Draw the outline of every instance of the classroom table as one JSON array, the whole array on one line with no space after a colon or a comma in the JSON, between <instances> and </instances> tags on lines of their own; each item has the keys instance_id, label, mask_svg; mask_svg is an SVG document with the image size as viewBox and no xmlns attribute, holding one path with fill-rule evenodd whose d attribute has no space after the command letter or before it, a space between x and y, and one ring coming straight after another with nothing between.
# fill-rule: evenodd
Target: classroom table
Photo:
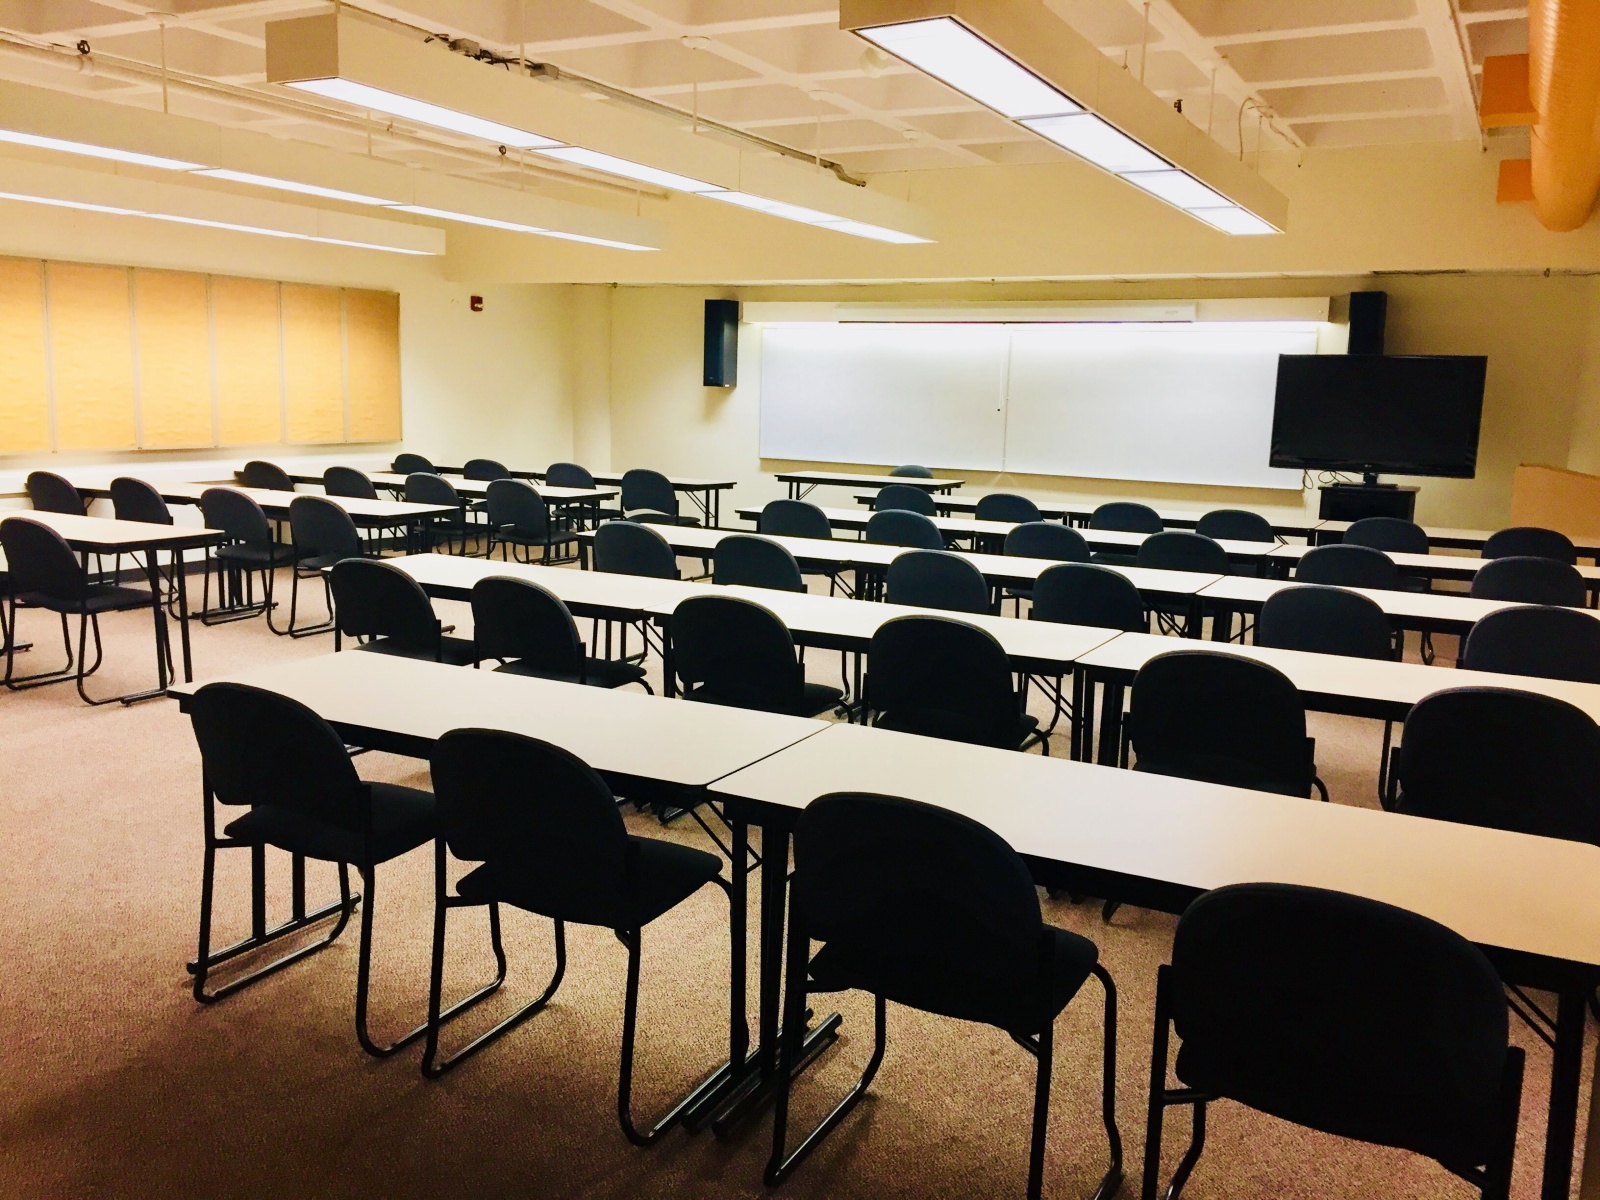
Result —
<instances>
[{"instance_id":1,"label":"classroom table","mask_svg":"<svg viewBox=\"0 0 1600 1200\"><path fill-rule=\"evenodd\" d=\"M774 479L787 485L789 498L800 499L819 486L862 487L880 488L895 484L901 484L922 489L937 494L949 492L964 484L965 480L892 475L881 473L853 473L804 470L800 471L775 473Z\"/></svg>"},{"instance_id":2,"label":"classroom table","mask_svg":"<svg viewBox=\"0 0 1600 1200\"><path fill-rule=\"evenodd\" d=\"M1271 881L1332 889L1392 904L1436 920L1482 947L1507 981L1558 992L1559 1001L1541 1193L1545 1200L1568 1197L1582 1071L1587 994L1600 980L1600 847L1337 804L1329 804L839 723L715 783L710 790L745 834L752 823L762 829L763 872L758 1042L764 1050L779 1043L779 979L784 953L783 886L790 835L801 811L818 796L838 791L878 792L948 808L988 825L1021 853L1040 884L1177 914L1203 892L1232 883ZM809 948L790 944L791 970ZM766 1079L777 1073L770 1055L759 1062Z\"/></svg>"},{"instance_id":3,"label":"classroom table","mask_svg":"<svg viewBox=\"0 0 1600 1200\"><path fill-rule=\"evenodd\" d=\"M1289 509L1264 511L1251 508L1244 508L1265 517L1278 537L1308 537L1320 522L1299 510ZM1094 511L1107 501L1050 501L1034 500L1045 519L1058 519L1076 527L1086 527ZM1200 519L1209 512L1241 506L1218 505L1211 509L1177 508L1151 505L1168 529L1193 529ZM949 495L938 497L938 506L943 512L973 512L976 507L979 497ZM870 504L873 498L869 496L857 497L864 504Z\"/></svg>"},{"instance_id":4,"label":"classroom table","mask_svg":"<svg viewBox=\"0 0 1600 1200\"><path fill-rule=\"evenodd\" d=\"M446 516L458 510L451 506L335 496L324 496L345 511L358 526L385 527L407 526L430 517ZM215 484L144 480L157 490L163 500L170 503L199 505L204 492L219 488L241 493L251 498L273 519L288 519L291 502L303 493L243 487L232 484ZM110 487L78 486L83 495L96 498L110 497Z\"/></svg>"},{"instance_id":5,"label":"classroom table","mask_svg":"<svg viewBox=\"0 0 1600 1200\"><path fill-rule=\"evenodd\" d=\"M534 484L535 489L550 505L595 505L618 495L617 488L565 488ZM468 480L457 476L451 476L446 479L460 496L474 500L486 498L489 481ZM387 472L374 472L367 475L373 485L399 493L404 492L408 476Z\"/></svg>"},{"instance_id":6,"label":"classroom table","mask_svg":"<svg viewBox=\"0 0 1600 1200\"><path fill-rule=\"evenodd\" d=\"M686 494L699 512L705 524L714 527L720 527L720 493L736 486L737 481L725 478L708 478L673 476L666 478L674 491ZM590 472L595 483L620 487L624 472ZM542 479L547 475L545 471L530 472L514 471L513 476L519 478Z\"/></svg>"},{"instance_id":7,"label":"classroom table","mask_svg":"<svg viewBox=\"0 0 1600 1200\"><path fill-rule=\"evenodd\" d=\"M161 576L158 563L159 551L170 551L177 605L183 679L192 680L192 657L189 631L186 579L182 555L185 550L210 547L225 541L225 534L216 530L27 510L6 513L3 519L27 518L55 529L77 553L103 555L144 554L146 577L156 602L152 605L158 665L158 688L122 698L124 703L165 695L168 689L165 648L169 645L165 605L161 600Z\"/></svg>"},{"instance_id":8,"label":"classroom table","mask_svg":"<svg viewBox=\"0 0 1600 1200\"><path fill-rule=\"evenodd\" d=\"M1490 530L1432 526L1422 526L1432 546L1441 548L1464 549L1481 552L1486 541L1496 531ZM1323 520L1318 522L1313 533L1314 540L1322 542L1338 542L1353 522L1346 520ZM1571 538L1578 552L1579 557L1588 558L1600 565L1600 538L1576 536Z\"/></svg>"},{"instance_id":9,"label":"classroom table","mask_svg":"<svg viewBox=\"0 0 1600 1200\"><path fill-rule=\"evenodd\" d=\"M945 494L936 496L935 501L936 508L940 515L971 514L975 512L979 497ZM1033 500L1043 519L1066 521L1070 508L1057 502ZM876 492L859 494L855 498L860 506L874 508L877 498Z\"/></svg>"},{"instance_id":10,"label":"classroom table","mask_svg":"<svg viewBox=\"0 0 1600 1200\"><path fill-rule=\"evenodd\" d=\"M1425 554L1385 551L1386 555L1405 573L1432 579L1470 580L1488 563L1494 560L1458 554ZM1277 567L1280 575L1295 566L1313 546L1303 545L1285 545L1274 550L1267 556L1271 565ZM1600 565L1580 565L1575 568L1582 578L1591 603L1600 591Z\"/></svg>"}]
</instances>

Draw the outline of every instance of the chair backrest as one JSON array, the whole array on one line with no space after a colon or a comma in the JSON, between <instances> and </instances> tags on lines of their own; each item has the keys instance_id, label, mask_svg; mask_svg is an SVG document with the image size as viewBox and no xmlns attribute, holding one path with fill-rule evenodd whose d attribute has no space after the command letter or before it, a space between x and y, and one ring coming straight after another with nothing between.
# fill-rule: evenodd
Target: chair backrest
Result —
<instances>
[{"instance_id":1,"label":"chair backrest","mask_svg":"<svg viewBox=\"0 0 1600 1200\"><path fill-rule=\"evenodd\" d=\"M1557 531L1535 526L1523 526L1503 529L1492 534L1485 542L1482 552L1484 558L1498 558L1512 556L1530 556L1550 558L1570 564L1576 564L1576 548L1567 536Z\"/></svg>"},{"instance_id":2,"label":"chair backrest","mask_svg":"<svg viewBox=\"0 0 1600 1200\"><path fill-rule=\"evenodd\" d=\"M1164 531L1164 524L1158 513L1149 506L1133 502L1110 502L1099 505L1091 514L1088 528L1103 530L1154 534Z\"/></svg>"},{"instance_id":3,"label":"chair backrest","mask_svg":"<svg viewBox=\"0 0 1600 1200\"><path fill-rule=\"evenodd\" d=\"M891 562L886 575L886 599L889 603L981 614L991 612L991 590L983 574L966 559L948 551L915 549L900 554Z\"/></svg>"},{"instance_id":4,"label":"chair backrest","mask_svg":"<svg viewBox=\"0 0 1600 1200\"><path fill-rule=\"evenodd\" d=\"M689 684L706 688L707 697L737 707L776 712L796 712L802 700L804 677L789 630L773 612L758 604L740 597L707 595L686 598L675 607L671 624L674 663L677 674Z\"/></svg>"},{"instance_id":5,"label":"chair backrest","mask_svg":"<svg viewBox=\"0 0 1600 1200\"><path fill-rule=\"evenodd\" d=\"M34 510L74 515L86 515L86 505L81 495L70 482L58 474L46 471L32 471L26 478L26 490Z\"/></svg>"},{"instance_id":6,"label":"chair backrest","mask_svg":"<svg viewBox=\"0 0 1600 1200\"><path fill-rule=\"evenodd\" d=\"M1350 544L1335 544L1309 549L1296 565L1295 578L1302 583L1387 590L1399 588L1400 574L1395 562L1386 553L1369 547Z\"/></svg>"},{"instance_id":7,"label":"chair backrest","mask_svg":"<svg viewBox=\"0 0 1600 1200\"><path fill-rule=\"evenodd\" d=\"M1027 497L1009 493L990 493L979 498L975 506L974 519L1019 524L1042 521L1042 515L1036 503Z\"/></svg>"},{"instance_id":8,"label":"chair backrest","mask_svg":"<svg viewBox=\"0 0 1600 1200\"><path fill-rule=\"evenodd\" d=\"M462 472L463 477L468 480L484 482L510 478L510 473L507 467L499 461L485 458L472 458L463 465Z\"/></svg>"},{"instance_id":9,"label":"chair backrest","mask_svg":"<svg viewBox=\"0 0 1600 1200\"><path fill-rule=\"evenodd\" d=\"M680 579L675 552L661 534L645 525L630 521L613 520L601 524L595 532L593 543L594 570L667 579Z\"/></svg>"},{"instance_id":10,"label":"chair backrest","mask_svg":"<svg viewBox=\"0 0 1600 1200\"><path fill-rule=\"evenodd\" d=\"M1137 588L1126 576L1105 566L1069 561L1049 568L1040 574L1033 585L1031 619L1144 633L1149 624L1142 598Z\"/></svg>"},{"instance_id":11,"label":"chair backrest","mask_svg":"<svg viewBox=\"0 0 1600 1200\"><path fill-rule=\"evenodd\" d=\"M931 494L923 489L906 485L892 484L881 488L875 497L873 506L875 511L903 510L930 516L936 513L936 504Z\"/></svg>"},{"instance_id":12,"label":"chair backrest","mask_svg":"<svg viewBox=\"0 0 1600 1200\"><path fill-rule=\"evenodd\" d=\"M343 466L334 466L326 469L323 476L323 484L326 495L360 499L377 499L376 488L366 474L354 468Z\"/></svg>"},{"instance_id":13,"label":"chair backrest","mask_svg":"<svg viewBox=\"0 0 1600 1200\"><path fill-rule=\"evenodd\" d=\"M1079 531L1056 522L1037 520L1018 525L1005 536L1004 553L1009 556L1057 560L1065 562L1089 562L1091 550Z\"/></svg>"},{"instance_id":14,"label":"chair backrest","mask_svg":"<svg viewBox=\"0 0 1600 1200\"><path fill-rule=\"evenodd\" d=\"M532 484L526 481L501 477L489 482L486 489L487 512L490 525L498 529L512 528L518 533L534 537L543 537L550 529L550 514L548 504Z\"/></svg>"},{"instance_id":15,"label":"chair backrest","mask_svg":"<svg viewBox=\"0 0 1600 1200\"><path fill-rule=\"evenodd\" d=\"M1305 585L1281 589L1266 599L1256 621L1256 643L1264 647L1374 659L1386 659L1394 657L1391 623L1379 605L1369 597L1356 592L1320 585ZM1600 622L1595 623L1600 634Z\"/></svg>"},{"instance_id":16,"label":"chair backrest","mask_svg":"<svg viewBox=\"0 0 1600 1200\"><path fill-rule=\"evenodd\" d=\"M437 474L437 470L430 460L419 454L407 452L396 455L392 463L392 471L397 474L408 475L418 473Z\"/></svg>"},{"instance_id":17,"label":"chair backrest","mask_svg":"<svg viewBox=\"0 0 1600 1200\"><path fill-rule=\"evenodd\" d=\"M761 512L757 524L759 533L769 536L789 536L831 540L834 532L827 516L820 507L807 501L790 499L780 499L767 502Z\"/></svg>"},{"instance_id":18,"label":"chair backrest","mask_svg":"<svg viewBox=\"0 0 1600 1200\"><path fill-rule=\"evenodd\" d=\"M1178 923L1167 982L1171 1016L1182 1042L1175 1070L1183 1084L1331 1134L1413 1150L1459 1168L1481 1164L1496 1127L1509 1057L1507 1006L1499 976L1483 953L1459 934L1425 917L1394 906L1341 893L1284 884L1248 883L1216 889L1193 902Z\"/></svg>"},{"instance_id":19,"label":"chair backrest","mask_svg":"<svg viewBox=\"0 0 1600 1200\"><path fill-rule=\"evenodd\" d=\"M896 477L923 478L933 478L933 472L928 467L916 464L903 464L893 467L889 474Z\"/></svg>"},{"instance_id":20,"label":"chair backrest","mask_svg":"<svg viewBox=\"0 0 1600 1200\"><path fill-rule=\"evenodd\" d=\"M1396 767L1399 786L1398 810L1409 814L1569 840L1600 843L1600 728L1580 708L1555 698L1508 688L1466 687L1437 692L1418 701L1408 714Z\"/></svg>"},{"instance_id":21,"label":"chair backrest","mask_svg":"<svg viewBox=\"0 0 1600 1200\"><path fill-rule=\"evenodd\" d=\"M904 546L914 548L940 550L945 546L944 538L931 518L921 513L900 509L890 509L874 513L868 521L864 533L865 541L876 544Z\"/></svg>"},{"instance_id":22,"label":"chair backrest","mask_svg":"<svg viewBox=\"0 0 1600 1200\"><path fill-rule=\"evenodd\" d=\"M1600 620L1574 608L1550 606L1520 606L1501 609L1477 620L1466 637L1461 663L1466 669L1600 684Z\"/></svg>"},{"instance_id":23,"label":"chair backrest","mask_svg":"<svg viewBox=\"0 0 1600 1200\"><path fill-rule=\"evenodd\" d=\"M460 507L462 503L461 498L455 487L440 475L428 472L416 472L407 475L404 494L406 501L413 503L445 505Z\"/></svg>"},{"instance_id":24,"label":"chair backrest","mask_svg":"<svg viewBox=\"0 0 1600 1200\"><path fill-rule=\"evenodd\" d=\"M731 535L717 542L713 555L713 582L717 584L742 585L803 593L806 589L799 565L792 554L784 547L764 537L749 535Z\"/></svg>"},{"instance_id":25,"label":"chair backrest","mask_svg":"<svg viewBox=\"0 0 1600 1200\"><path fill-rule=\"evenodd\" d=\"M663 473L649 469L635 468L624 473L621 483L621 507L626 512L642 509L662 513L674 518L679 515L679 503L677 494L670 481Z\"/></svg>"},{"instance_id":26,"label":"chair backrest","mask_svg":"<svg viewBox=\"0 0 1600 1200\"><path fill-rule=\"evenodd\" d=\"M1478 599L1513 601L1535 604L1583 607L1587 593L1584 579L1575 566L1552 558L1532 556L1511 556L1492 559L1484 563L1473 577L1469 594Z\"/></svg>"},{"instance_id":27,"label":"chair backrest","mask_svg":"<svg viewBox=\"0 0 1600 1200\"><path fill-rule=\"evenodd\" d=\"M174 523L169 507L156 488L142 479L121 476L112 480L109 488L115 517L121 520L170 525Z\"/></svg>"},{"instance_id":28,"label":"chair backrest","mask_svg":"<svg viewBox=\"0 0 1600 1200\"><path fill-rule=\"evenodd\" d=\"M1019 711L1008 659L999 642L988 631L952 618L920 615L895 618L879 627L870 641L867 698L871 711L892 717L898 728L912 728L924 734L1010 749L1016 749Z\"/></svg>"},{"instance_id":29,"label":"chair backrest","mask_svg":"<svg viewBox=\"0 0 1600 1200\"><path fill-rule=\"evenodd\" d=\"M340 558L362 557L362 547L359 533L348 513L334 501L322 496L302 495L291 501L289 509L291 534L297 551L309 558L321 558L336 555Z\"/></svg>"},{"instance_id":30,"label":"chair backrest","mask_svg":"<svg viewBox=\"0 0 1600 1200\"><path fill-rule=\"evenodd\" d=\"M1360 519L1351 524L1343 536L1343 543L1365 546L1385 552L1427 554L1430 550L1429 538L1423 527L1411 521L1393 517L1378 516Z\"/></svg>"},{"instance_id":31,"label":"chair backrest","mask_svg":"<svg viewBox=\"0 0 1600 1200\"><path fill-rule=\"evenodd\" d=\"M206 527L224 532L233 541L256 547L269 546L273 540L272 528L262 508L254 498L232 488L207 488L202 494L200 502L201 515Z\"/></svg>"},{"instance_id":32,"label":"chair backrest","mask_svg":"<svg viewBox=\"0 0 1600 1200\"><path fill-rule=\"evenodd\" d=\"M62 536L45 524L20 515L0 520L0 545L4 551L9 590L16 594L37 593L61 600L71 601L81 599L87 594L88 580L83 565Z\"/></svg>"},{"instance_id":33,"label":"chair backrest","mask_svg":"<svg viewBox=\"0 0 1600 1200\"><path fill-rule=\"evenodd\" d=\"M487 864L493 873L508 879L537 879L541 907L550 917L624 930L635 919L637 886L636 852L631 845L615 798L602 778L579 758L560 747L523 735L484 729L456 729L442 735L429 761L441 835L453 856Z\"/></svg>"},{"instance_id":34,"label":"chair backrest","mask_svg":"<svg viewBox=\"0 0 1600 1200\"><path fill-rule=\"evenodd\" d=\"M596 485L594 477L587 469L577 464L568 462L552 463L545 475L546 484L553 487L592 488Z\"/></svg>"},{"instance_id":35,"label":"chair backrest","mask_svg":"<svg viewBox=\"0 0 1600 1200\"><path fill-rule=\"evenodd\" d=\"M188 712L202 758L205 784L217 801L227 805L271 806L352 831L361 831L370 788L360 779L340 735L322 718L299 701L258 687L222 681L202 686L191 699Z\"/></svg>"},{"instance_id":36,"label":"chair backrest","mask_svg":"<svg viewBox=\"0 0 1600 1200\"><path fill-rule=\"evenodd\" d=\"M295 491L295 484L286 471L276 464L262 460L248 461L238 475L239 485L245 487L278 491Z\"/></svg>"},{"instance_id":37,"label":"chair backrest","mask_svg":"<svg viewBox=\"0 0 1600 1200\"><path fill-rule=\"evenodd\" d=\"M1206 512L1196 521L1195 532L1214 539L1261 542L1276 542L1276 535L1270 522L1260 514L1246 510L1232 509L1220 509Z\"/></svg>"},{"instance_id":38,"label":"chair backrest","mask_svg":"<svg viewBox=\"0 0 1600 1200\"><path fill-rule=\"evenodd\" d=\"M794 833L793 901L797 920L810 937L849 951L850 961L870 963L888 998L935 1013L997 1025L1023 1035L1037 1033L1051 1014L1022 1010L1021 997L1048 991L1039 986L1045 935L1036 889L1024 861L998 834L964 814L906 799L866 793L833 793L814 800L801 814Z\"/></svg>"},{"instance_id":39,"label":"chair backrest","mask_svg":"<svg viewBox=\"0 0 1600 1200\"><path fill-rule=\"evenodd\" d=\"M396 647L421 656L439 657L442 647L441 625L425 592L415 581L392 564L373 559L347 558L333 565L328 576L334 598L337 629L341 635L355 637L383 637L391 640Z\"/></svg>"},{"instance_id":40,"label":"chair backrest","mask_svg":"<svg viewBox=\"0 0 1600 1200\"><path fill-rule=\"evenodd\" d=\"M1143 568L1203 572L1222 575L1229 574L1229 562L1227 554L1219 543L1210 537L1199 533L1183 531L1167 531L1151 535L1137 548L1135 564Z\"/></svg>"},{"instance_id":41,"label":"chair backrest","mask_svg":"<svg viewBox=\"0 0 1600 1200\"><path fill-rule=\"evenodd\" d=\"M470 591L476 659L518 660L541 672L577 676L582 673L584 652L575 621L563 601L547 589L532 581L504 576L492 576L479 580Z\"/></svg>"},{"instance_id":42,"label":"chair backrest","mask_svg":"<svg viewBox=\"0 0 1600 1200\"><path fill-rule=\"evenodd\" d=\"M1298 796L1309 796L1312 784L1303 701L1293 683L1273 666L1234 655L1204 649L1167 652L1151 659L1136 673L1131 690L1130 737L1141 770Z\"/></svg>"}]
</instances>

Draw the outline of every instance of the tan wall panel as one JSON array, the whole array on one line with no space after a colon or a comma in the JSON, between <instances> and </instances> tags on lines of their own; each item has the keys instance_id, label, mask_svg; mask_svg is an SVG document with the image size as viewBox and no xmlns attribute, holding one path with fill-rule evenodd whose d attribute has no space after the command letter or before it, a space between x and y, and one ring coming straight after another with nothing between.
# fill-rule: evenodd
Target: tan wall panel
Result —
<instances>
[{"instance_id":1,"label":"tan wall panel","mask_svg":"<svg viewBox=\"0 0 1600 1200\"><path fill-rule=\"evenodd\" d=\"M279 315L279 285L274 282L217 276L212 282L218 401L218 444L228 446L282 442L282 345Z\"/></svg>"},{"instance_id":2,"label":"tan wall panel","mask_svg":"<svg viewBox=\"0 0 1600 1200\"><path fill-rule=\"evenodd\" d=\"M210 447L214 444L209 319L206 278L197 274L135 270L135 319L139 360L140 444L145 449Z\"/></svg>"},{"instance_id":3,"label":"tan wall panel","mask_svg":"<svg viewBox=\"0 0 1600 1200\"><path fill-rule=\"evenodd\" d=\"M402 437L400 372L399 297L395 293L352 289L345 292L348 391L349 395L348 438L352 441L396 441Z\"/></svg>"},{"instance_id":4,"label":"tan wall panel","mask_svg":"<svg viewBox=\"0 0 1600 1200\"><path fill-rule=\"evenodd\" d=\"M49 397L46 365L42 265L38 260L0 258L0 455L48 451L50 447Z\"/></svg>"},{"instance_id":5,"label":"tan wall panel","mask_svg":"<svg viewBox=\"0 0 1600 1200\"><path fill-rule=\"evenodd\" d=\"M287 415L286 439L290 444L336 442L345 438L343 340L340 289L286 284L282 286L285 388Z\"/></svg>"},{"instance_id":6,"label":"tan wall panel","mask_svg":"<svg viewBox=\"0 0 1600 1200\"><path fill-rule=\"evenodd\" d=\"M128 273L124 268L52 263L48 267L50 332L58 449L65 450L133 449L135 445L134 382Z\"/></svg>"},{"instance_id":7,"label":"tan wall panel","mask_svg":"<svg viewBox=\"0 0 1600 1200\"><path fill-rule=\"evenodd\" d=\"M1574 537L1591 538L1600 534L1600 476L1549 466L1524 464L1516 467L1513 477L1511 504L1511 522L1513 526L1530 525L1553 529Z\"/></svg>"}]
</instances>

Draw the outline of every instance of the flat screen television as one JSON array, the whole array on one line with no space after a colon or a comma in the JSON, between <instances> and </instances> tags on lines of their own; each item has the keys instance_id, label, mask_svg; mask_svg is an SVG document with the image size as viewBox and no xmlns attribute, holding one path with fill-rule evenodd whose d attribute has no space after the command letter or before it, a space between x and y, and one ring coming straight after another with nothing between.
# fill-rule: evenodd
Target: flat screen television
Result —
<instances>
[{"instance_id":1,"label":"flat screen television","mask_svg":"<svg viewBox=\"0 0 1600 1200\"><path fill-rule=\"evenodd\" d=\"M1475 473L1487 360L1482 356L1283 355L1279 359L1269 466L1292 469L1360 472L1374 483L1378 473L1469 478Z\"/></svg>"}]
</instances>

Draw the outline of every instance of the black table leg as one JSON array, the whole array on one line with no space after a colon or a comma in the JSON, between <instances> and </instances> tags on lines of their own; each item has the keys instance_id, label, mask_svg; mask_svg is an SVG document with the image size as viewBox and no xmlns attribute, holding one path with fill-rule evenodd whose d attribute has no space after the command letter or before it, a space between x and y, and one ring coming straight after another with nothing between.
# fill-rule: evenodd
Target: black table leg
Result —
<instances>
[{"instance_id":1,"label":"black table leg","mask_svg":"<svg viewBox=\"0 0 1600 1200\"><path fill-rule=\"evenodd\" d=\"M1119 766L1124 684L1108 677L1104 682L1101 716L1101 727L1097 760L1102 766Z\"/></svg>"},{"instance_id":2,"label":"black table leg","mask_svg":"<svg viewBox=\"0 0 1600 1200\"><path fill-rule=\"evenodd\" d=\"M192 667L191 645L187 599L186 572L182 549L174 549L173 554L173 572L178 604L178 620L184 682L191 682L193 678Z\"/></svg>"},{"instance_id":3,"label":"black table leg","mask_svg":"<svg viewBox=\"0 0 1600 1200\"><path fill-rule=\"evenodd\" d=\"M1585 1034L1587 996L1583 989L1570 989L1559 992L1540 1200L1569 1200Z\"/></svg>"},{"instance_id":4,"label":"black table leg","mask_svg":"<svg viewBox=\"0 0 1600 1200\"><path fill-rule=\"evenodd\" d=\"M1212 641L1223 642L1231 641L1231 635L1233 620L1233 611L1225 605L1214 604L1212 608L1212 618L1213 622Z\"/></svg>"}]
</instances>

